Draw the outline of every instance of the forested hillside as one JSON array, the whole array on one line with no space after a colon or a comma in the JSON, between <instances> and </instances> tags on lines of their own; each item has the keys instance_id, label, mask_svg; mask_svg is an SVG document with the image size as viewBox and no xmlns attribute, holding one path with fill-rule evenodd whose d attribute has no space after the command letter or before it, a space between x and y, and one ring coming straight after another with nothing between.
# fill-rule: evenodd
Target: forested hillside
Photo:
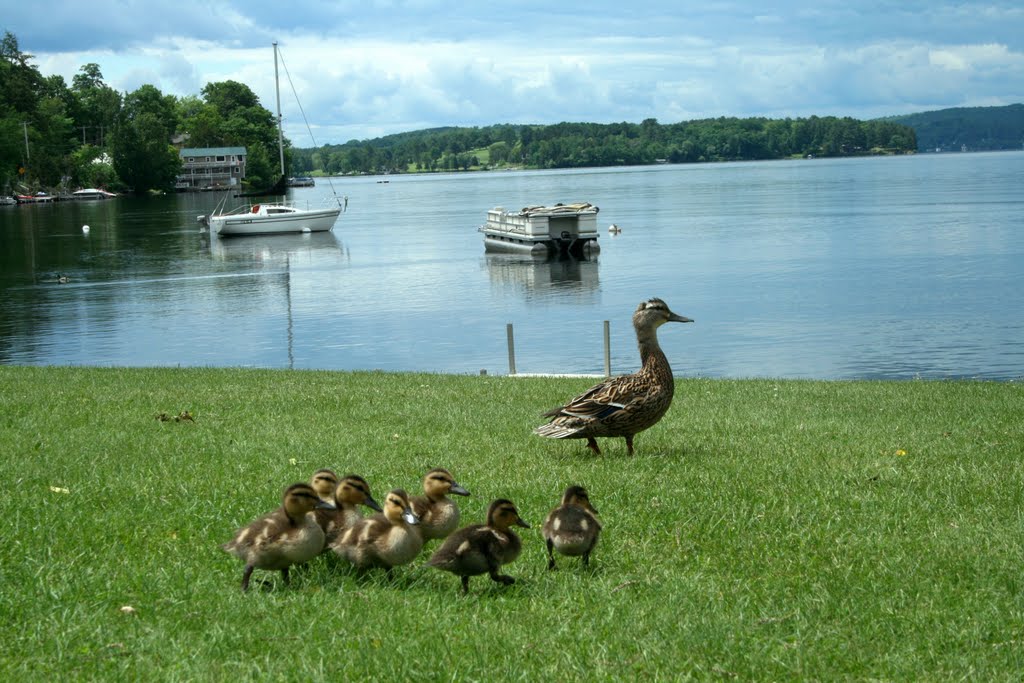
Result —
<instances>
[{"instance_id":1,"label":"forested hillside","mask_svg":"<svg viewBox=\"0 0 1024 683\"><path fill-rule=\"evenodd\" d=\"M984 151L1020 149L1024 146L1024 104L1014 104L1008 106L994 107L953 108L887 118L883 120L910 126L916 133L919 151Z\"/></svg>"},{"instance_id":2,"label":"forested hillside","mask_svg":"<svg viewBox=\"0 0 1024 683\"><path fill-rule=\"evenodd\" d=\"M561 123L553 125L503 125L431 129L312 149L293 149L293 167L297 172L330 174L433 171L507 167L554 168L770 159L798 156L838 156L911 153L918 147L912 129L896 122L813 116L805 119L723 118L667 124L650 118L638 124Z\"/></svg>"}]
</instances>

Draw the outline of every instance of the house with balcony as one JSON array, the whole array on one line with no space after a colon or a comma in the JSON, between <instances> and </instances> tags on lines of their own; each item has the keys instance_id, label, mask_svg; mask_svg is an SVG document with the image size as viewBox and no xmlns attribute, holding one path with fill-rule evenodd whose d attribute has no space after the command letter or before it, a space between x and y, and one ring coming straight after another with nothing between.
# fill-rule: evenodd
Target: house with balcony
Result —
<instances>
[{"instance_id":1,"label":"house with balcony","mask_svg":"<svg viewBox=\"0 0 1024 683\"><path fill-rule=\"evenodd\" d=\"M176 180L176 190L181 191L193 191L238 188L245 177L247 151L245 147L216 147L214 148L181 148L179 152L182 163L181 171Z\"/></svg>"}]
</instances>

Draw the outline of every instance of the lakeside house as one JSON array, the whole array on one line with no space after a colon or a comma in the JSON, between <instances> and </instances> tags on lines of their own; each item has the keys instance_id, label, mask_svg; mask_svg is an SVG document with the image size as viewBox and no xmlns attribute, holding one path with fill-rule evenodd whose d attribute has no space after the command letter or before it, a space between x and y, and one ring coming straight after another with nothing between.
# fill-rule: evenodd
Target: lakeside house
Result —
<instances>
[{"instance_id":1,"label":"lakeside house","mask_svg":"<svg viewBox=\"0 0 1024 683\"><path fill-rule=\"evenodd\" d=\"M245 176L247 152L245 147L216 147L212 148L181 148L179 152L182 163L181 173L178 175L175 188L179 191L191 191L235 188L240 185Z\"/></svg>"}]
</instances>

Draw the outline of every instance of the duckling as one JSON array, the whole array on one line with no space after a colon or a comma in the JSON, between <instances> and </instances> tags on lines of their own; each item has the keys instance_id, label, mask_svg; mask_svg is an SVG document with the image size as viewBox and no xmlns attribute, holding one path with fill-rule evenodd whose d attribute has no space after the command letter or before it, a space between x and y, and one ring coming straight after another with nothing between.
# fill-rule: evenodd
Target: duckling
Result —
<instances>
[{"instance_id":1,"label":"duckling","mask_svg":"<svg viewBox=\"0 0 1024 683\"><path fill-rule=\"evenodd\" d=\"M444 538L453 532L458 526L460 514L457 505L447 497L449 493L462 496L469 496L470 492L458 484L447 470L439 467L429 471L423 478L423 489L425 495L412 497L410 502L414 513L420 518L420 525L417 527L425 540Z\"/></svg>"},{"instance_id":2,"label":"duckling","mask_svg":"<svg viewBox=\"0 0 1024 683\"><path fill-rule=\"evenodd\" d=\"M289 567L310 560L323 550L325 539L324 532L309 513L315 509L331 506L318 498L313 488L304 482L290 485L284 492L282 506L238 530L232 540L222 546L225 551L233 554L245 562L241 587L243 592L248 590L251 575L254 569L280 570L286 586L289 582Z\"/></svg>"},{"instance_id":3,"label":"duckling","mask_svg":"<svg viewBox=\"0 0 1024 683\"><path fill-rule=\"evenodd\" d=\"M515 505L508 499L499 499L492 502L488 509L486 524L477 524L466 526L449 536L430 558L426 565L450 572L461 577L463 595L468 593L470 577L487 573L493 581L507 585L513 584L515 580L511 577L500 573L501 566L512 562L519 556L521 549L521 539L509 528L513 525L530 528L520 517Z\"/></svg>"},{"instance_id":4,"label":"duckling","mask_svg":"<svg viewBox=\"0 0 1024 683\"><path fill-rule=\"evenodd\" d=\"M551 510L542 526L542 534L545 539L549 557L548 570L556 569L553 550L567 556L582 556L582 565L588 566L590 553L596 545L602 526L596 517L597 511L591 504L587 490L583 486L574 485L567 488L563 495L560 505Z\"/></svg>"},{"instance_id":5,"label":"duckling","mask_svg":"<svg viewBox=\"0 0 1024 683\"><path fill-rule=\"evenodd\" d=\"M595 437L625 437L628 455L634 455L633 440L634 435L655 425L670 408L674 392L674 379L668 361L657 340L657 328L667 322L693 323L692 319L673 313L661 299L653 298L640 304L633 315L633 323L637 337L642 366L636 373L609 378L563 405L546 412L541 416L552 418L550 422L534 429L534 433L550 438L585 438L590 449L597 455L601 452Z\"/></svg>"},{"instance_id":6,"label":"duckling","mask_svg":"<svg viewBox=\"0 0 1024 683\"><path fill-rule=\"evenodd\" d=\"M314 489L321 500L331 503L334 501L334 494L339 482L337 474L332 469L323 468L316 471L311 477L310 484Z\"/></svg>"},{"instance_id":7,"label":"duckling","mask_svg":"<svg viewBox=\"0 0 1024 683\"><path fill-rule=\"evenodd\" d=\"M390 571L392 567L409 563L418 555L423 545L423 539L413 527L419 523L419 519L412 511L408 494L402 489L393 489L386 497L382 512L359 520L336 539L330 548L337 554L358 568L383 567Z\"/></svg>"},{"instance_id":8,"label":"duckling","mask_svg":"<svg viewBox=\"0 0 1024 683\"><path fill-rule=\"evenodd\" d=\"M362 504L378 512L382 511L381 506L375 501L370 492L369 486L365 479L358 475L348 474L337 485L332 495L333 509L319 509L315 511L316 520L323 530L326 538L325 551L338 537L344 530L356 524L362 517L358 507Z\"/></svg>"}]
</instances>

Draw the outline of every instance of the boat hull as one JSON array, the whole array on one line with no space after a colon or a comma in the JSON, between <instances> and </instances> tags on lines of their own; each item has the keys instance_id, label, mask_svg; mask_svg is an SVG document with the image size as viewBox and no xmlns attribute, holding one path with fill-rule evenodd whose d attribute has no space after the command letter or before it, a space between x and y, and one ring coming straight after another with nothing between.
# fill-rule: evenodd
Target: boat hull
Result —
<instances>
[{"instance_id":1,"label":"boat hull","mask_svg":"<svg viewBox=\"0 0 1024 683\"><path fill-rule=\"evenodd\" d=\"M211 230L221 236L258 235L289 233L322 232L332 230L341 212L341 208L333 209L316 210L274 215L240 214L231 214L219 216L211 216L209 219Z\"/></svg>"},{"instance_id":2,"label":"boat hull","mask_svg":"<svg viewBox=\"0 0 1024 683\"><path fill-rule=\"evenodd\" d=\"M553 238L544 240L527 240L500 234L484 234L484 247L486 253L526 254L538 258L544 258L555 255L568 255L578 257L585 257L596 256L601 250L596 238L570 239Z\"/></svg>"}]
</instances>

